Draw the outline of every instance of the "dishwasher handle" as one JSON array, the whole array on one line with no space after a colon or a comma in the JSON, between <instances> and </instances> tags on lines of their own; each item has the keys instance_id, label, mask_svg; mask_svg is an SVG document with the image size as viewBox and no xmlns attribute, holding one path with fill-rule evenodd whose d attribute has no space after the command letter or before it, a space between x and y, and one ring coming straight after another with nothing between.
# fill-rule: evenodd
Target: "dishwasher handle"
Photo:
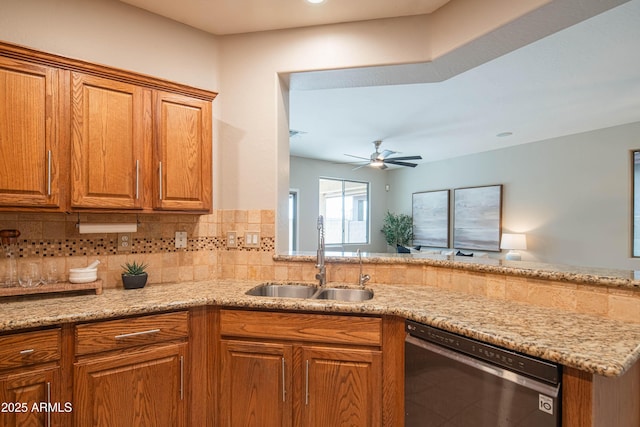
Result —
<instances>
[{"instance_id":1,"label":"dishwasher handle","mask_svg":"<svg viewBox=\"0 0 640 427\"><path fill-rule=\"evenodd\" d=\"M474 358L426 341L407 334L405 341L407 343L435 353L447 358L451 359L500 378L511 382L554 398L558 398L560 391L560 383L554 386L530 378Z\"/></svg>"}]
</instances>

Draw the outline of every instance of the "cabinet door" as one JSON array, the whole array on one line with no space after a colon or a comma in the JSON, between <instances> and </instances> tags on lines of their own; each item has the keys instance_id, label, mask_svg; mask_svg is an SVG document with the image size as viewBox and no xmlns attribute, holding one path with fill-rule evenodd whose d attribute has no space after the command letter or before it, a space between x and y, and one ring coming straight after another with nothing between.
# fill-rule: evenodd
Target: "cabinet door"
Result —
<instances>
[{"instance_id":1,"label":"cabinet door","mask_svg":"<svg viewBox=\"0 0 640 427\"><path fill-rule=\"evenodd\" d=\"M271 427L291 426L292 416L291 370L292 352L291 346L285 345L222 340L221 345L222 359L220 401L220 426Z\"/></svg>"},{"instance_id":2,"label":"cabinet door","mask_svg":"<svg viewBox=\"0 0 640 427\"><path fill-rule=\"evenodd\" d=\"M150 92L135 85L72 72L72 110L71 114L72 134L71 165L72 207L87 208L132 209L142 208L146 162L145 161L145 147L151 148Z\"/></svg>"},{"instance_id":3,"label":"cabinet door","mask_svg":"<svg viewBox=\"0 0 640 427\"><path fill-rule=\"evenodd\" d=\"M305 346L300 348L302 368L301 382L296 387L302 396L296 402L294 426L352 426L372 427L381 425L382 391L382 364L380 351L354 349Z\"/></svg>"},{"instance_id":4,"label":"cabinet door","mask_svg":"<svg viewBox=\"0 0 640 427\"><path fill-rule=\"evenodd\" d=\"M74 367L74 426L129 426L177 427L185 425L184 396L187 385L184 376L186 369L184 365L186 344L178 344L151 350L121 354L105 357L93 357L76 363Z\"/></svg>"},{"instance_id":5,"label":"cabinet door","mask_svg":"<svg viewBox=\"0 0 640 427\"><path fill-rule=\"evenodd\" d=\"M212 153L211 102L165 92L154 92L155 116L155 144L154 163L156 167L156 176L154 182L154 208L166 210L205 211L211 210L212 184Z\"/></svg>"},{"instance_id":6,"label":"cabinet door","mask_svg":"<svg viewBox=\"0 0 640 427\"><path fill-rule=\"evenodd\" d=\"M0 411L0 425L4 427L35 427L39 426L46 427L60 425L56 422L57 412L72 411L71 403L61 402L57 399L60 373L58 367L52 368L38 368L7 375L0 376L0 402L3 406ZM48 411L52 408L55 412Z\"/></svg>"},{"instance_id":7,"label":"cabinet door","mask_svg":"<svg viewBox=\"0 0 640 427\"><path fill-rule=\"evenodd\" d=\"M60 152L58 137L59 127L59 71L53 68L0 57L0 171L0 205L19 207L58 207L60 202L59 178Z\"/></svg>"}]
</instances>

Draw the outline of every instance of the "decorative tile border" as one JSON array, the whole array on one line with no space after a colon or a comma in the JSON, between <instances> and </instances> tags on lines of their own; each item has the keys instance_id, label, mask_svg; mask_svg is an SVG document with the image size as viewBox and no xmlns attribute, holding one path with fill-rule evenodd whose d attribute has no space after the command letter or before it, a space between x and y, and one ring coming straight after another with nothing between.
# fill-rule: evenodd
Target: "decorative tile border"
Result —
<instances>
[{"instance_id":1,"label":"decorative tile border","mask_svg":"<svg viewBox=\"0 0 640 427\"><path fill-rule=\"evenodd\" d=\"M123 255L130 254L149 254L179 252L206 251L265 252L273 252L275 247L275 239L270 237L261 237L260 248L244 248L244 237L238 237L238 248L226 248L226 239L218 237L198 237L189 239L187 249L175 249L175 238L132 238L131 252L117 252L117 236L105 238L54 239L50 240L21 240L17 254L17 258L54 257Z\"/></svg>"}]
</instances>

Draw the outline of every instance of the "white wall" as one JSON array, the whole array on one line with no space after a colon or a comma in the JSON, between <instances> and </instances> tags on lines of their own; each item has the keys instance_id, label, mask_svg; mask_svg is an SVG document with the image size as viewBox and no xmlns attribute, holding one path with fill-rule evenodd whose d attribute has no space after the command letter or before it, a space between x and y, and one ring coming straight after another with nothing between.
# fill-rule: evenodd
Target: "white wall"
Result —
<instances>
[{"instance_id":1,"label":"white wall","mask_svg":"<svg viewBox=\"0 0 640 427\"><path fill-rule=\"evenodd\" d=\"M528 250L521 252L524 260L621 269L640 269L640 259L631 258L632 171L630 150L640 149L640 123L626 125L532 143L509 148L437 162L423 164L412 170L389 171L390 191L388 195L388 206L394 206L400 212L411 213L411 194L415 192L497 184L503 184L503 232L523 232L527 234Z\"/></svg>"},{"instance_id":2,"label":"white wall","mask_svg":"<svg viewBox=\"0 0 640 427\"><path fill-rule=\"evenodd\" d=\"M361 168L354 171L352 166L292 156L290 162L290 188L299 190L299 251L315 251L317 247L317 220L319 209L318 179L322 177L327 178L349 179L369 183L370 201L370 245L346 245L343 249L347 251L354 251L359 247L362 251L375 252L386 252L387 245L381 230L387 204L387 195L385 188L387 177L387 172L368 168Z\"/></svg>"}]
</instances>

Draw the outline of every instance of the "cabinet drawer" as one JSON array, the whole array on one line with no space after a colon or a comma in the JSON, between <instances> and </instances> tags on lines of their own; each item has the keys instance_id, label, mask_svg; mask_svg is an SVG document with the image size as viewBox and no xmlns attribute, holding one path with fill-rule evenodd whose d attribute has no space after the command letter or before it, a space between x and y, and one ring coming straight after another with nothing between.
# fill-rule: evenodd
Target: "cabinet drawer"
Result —
<instances>
[{"instance_id":1,"label":"cabinet drawer","mask_svg":"<svg viewBox=\"0 0 640 427\"><path fill-rule=\"evenodd\" d=\"M12 334L0 337L0 369L4 369L20 367L45 362L60 360L61 334L60 328L51 330Z\"/></svg>"},{"instance_id":2,"label":"cabinet drawer","mask_svg":"<svg viewBox=\"0 0 640 427\"><path fill-rule=\"evenodd\" d=\"M75 330L76 338L76 355L80 355L120 349L136 346L146 345L188 337L188 311L154 315L77 325Z\"/></svg>"},{"instance_id":3,"label":"cabinet drawer","mask_svg":"<svg viewBox=\"0 0 640 427\"><path fill-rule=\"evenodd\" d=\"M381 318L351 316L329 315L294 313L278 313L238 310L221 310L220 324L221 335L250 338L260 338L292 340L300 340L314 342L381 346L381 327L382 323Z\"/></svg>"}]
</instances>

